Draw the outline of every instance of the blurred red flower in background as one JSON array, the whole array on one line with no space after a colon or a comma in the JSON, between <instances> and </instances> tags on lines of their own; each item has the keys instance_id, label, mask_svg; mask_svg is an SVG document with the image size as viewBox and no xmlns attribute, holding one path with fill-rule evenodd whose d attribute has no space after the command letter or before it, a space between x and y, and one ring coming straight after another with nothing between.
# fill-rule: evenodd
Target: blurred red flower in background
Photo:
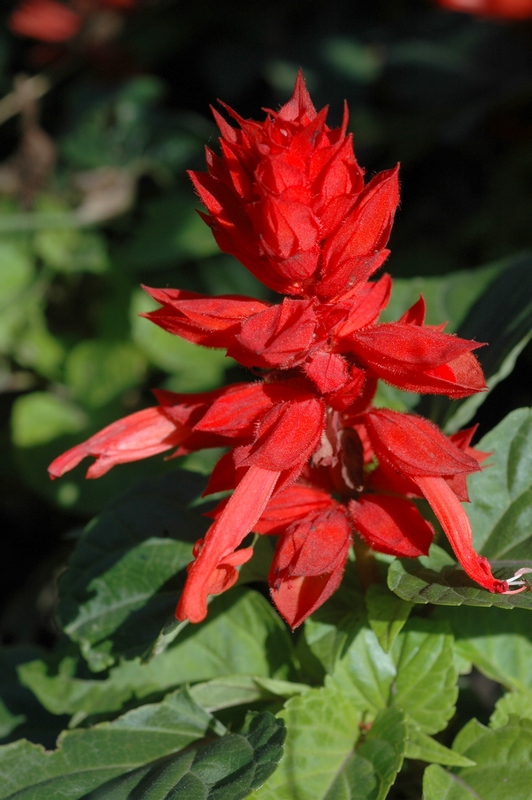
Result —
<instances>
[{"instance_id":1,"label":"blurred red flower in background","mask_svg":"<svg viewBox=\"0 0 532 800\"><path fill-rule=\"evenodd\" d=\"M521 19L532 18L532 0L436 0L440 5L447 9L489 17L497 17L503 19Z\"/></svg>"},{"instance_id":2,"label":"blurred red flower in background","mask_svg":"<svg viewBox=\"0 0 532 800\"><path fill-rule=\"evenodd\" d=\"M366 184L355 158L346 113L340 129L326 126L327 108L317 113L299 74L292 99L277 112L269 110L263 123L241 119L233 110L225 108L240 127L234 128L215 112L221 132L221 157L207 149L208 173L190 173L209 214L202 214L222 250L237 257L263 283L287 297L273 304L238 296L207 297L193 292L168 289L146 289L161 307L145 316L169 332L204 346L223 348L240 363L259 372L260 379L193 396L156 392L160 406L127 416L56 459L49 469L56 478L90 455L97 458L87 477L98 477L113 466L177 447L176 456L213 446L231 448L216 465L205 494L233 489L233 494L218 505L209 531L195 546L187 581L176 612L179 619L201 622L207 612L207 598L232 586L238 578L237 567L251 558L252 548L238 549L249 532L280 535L269 578L272 600L291 627L297 626L332 594L340 582L354 534L375 550L402 557L426 554L435 532L415 506L415 497L427 498L466 573L481 586L495 593L509 592L509 582L494 578L487 561L474 552L470 524L460 501L467 501L466 475L476 471L485 455L469 447L473 430L448 437L424 418L372 406L379 378L402 389L461 398L485 389L482 371L472 351L481 345L444 333L443 326L427 326L422 298L396 322L377 323L390 298L391 277L369 280L389 255L386 247L399 197L397 168L379 174Z\"/></svg>"},{"instance_id":3,"label":"blurred red flower in background","mask_svg":"<svg viewBox=\"0 0 532 800\"><path fill-rule=\"evenodd\" d=\"M71 0L68 4L53 0L21 0L9 19L8 26L14 33L44 42L57 44L69 41L79 33L85 21L93 15L106 10L126 11L136 6L136 0Z\"/></svg>"}]
</instances>

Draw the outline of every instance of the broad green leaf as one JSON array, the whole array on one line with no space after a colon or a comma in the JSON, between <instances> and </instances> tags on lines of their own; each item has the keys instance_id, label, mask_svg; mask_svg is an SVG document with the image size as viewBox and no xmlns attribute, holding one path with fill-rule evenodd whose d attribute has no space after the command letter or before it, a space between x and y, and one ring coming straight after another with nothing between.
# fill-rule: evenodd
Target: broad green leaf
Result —
<instances>
[{"instance_id":1,"label":"broad green leaf","mask_svg":"<svg viewBox=\"0 0 532 800\"><path fill-rule=\"evenodd\" d=\"M13 440L18 447L28 448L48 442L65 433L77 433L85 427L87 420L85 413L76 405L56 396L46 392L33 392L17 398L13 406L11 423Z\"/></svg>"},{"instance_id":2,"label":"broad green leaf","mask_svg":"<svg viewBox=\"0 0 532 800\"><path fill-rule=\"evenodd\" d=\"M495 728L499 728L508 724L512 716L524 717L532 721L532 690L524 690L510 691L503 695L497 702L494 710L490 718L490 727Z\"/></svg>"},{"instance_id":3,"label":"broad green leaf","mask_svg":"<svg viewBox=\"0 0 532 800\"><path fill-rule=\"evenodd\" d=\"M216 598L210 603L208 619L200 625L188 625L169 647L147 663L141 663L138 658L121 662L102 677L87 675L76 658L69 656L47 663L41 659L33 660L18 667L21 683L33 691L45 708L55 714L72 714L80 718L120 710L127 701L163 693L184 683L209 682L193 687L192 692L197 702L211 709L291 696L306 690L304 685L287 682L281 679L292 677L293 646L283 623L267 601L255 591L235 589ZM88 653L90 666L100 666L103 660L101 651Z\"/></svg>"},{"instance_id":4,"label":"broad green leaf","mask_svg":"<svg viewBox=\"0 0 532 800\"><path fill-rule=\"evenodd\" d=\"M446 747L431 737L424 733L418 726L410 721L407 726L407 731L408 735L405 753L406 758L418 760L450 766L471 766L475 763L458 753Z\"/></svg>"},{"instance_id":5,"label":"broad green leaf","mask_svg":"<svg viewBox=\"0 0 532 800\"><path fill-rule=\"evenodd\" d=\"M65 366L65 380L77 400L85 406L91 408L103 406L125 390L141 382L144 376L147 364L143 355L136 346L128 342L93 340L80 342L69 353Z\"/></svg>"},{"instance_id":6,"label":"broad green leaf","mask_svg":"<svg viewBox=\"0 0 532 800\"><path fill-rule=\"evenodd\" d=\"M387 709L379 713L361 744L347 761L326 795L326 800L384 800L402 765L405 750L407 733L403 713L397 709Z\"/></svg>"},{"instance_id":7,"label":"broad green leaf","mask_svg":"<svg viewBox=\"0 0 532 800\"><path fill-rule=\"evenodd\" d=\"M270 780L252 797L256 800L324 800L347 760L351 756L359 735L360 714L350 699L334 687L311 690L302 696L290 699L279 717L286 722L287 732L284 758Z\"/></svg>"},{"instance_id":8,"label":"broad green leaf","mask_svg":"<svg viewBox=\"0 0 532 800\"><path fill-rule=\"evenodd\" d=\"M532 690L532 643L530 639L530 616L527 610L515 609L511 611L495 608L487 610L463 606L451 609L441 607L435 610L433 618L444 620L450 625L455 636L455 651L463 659L467 660L488 677L511 689L523 690L527 689Z\"/></svg>"},{"instance_id":9,"label":"broad green leaf","mask_svg":"<svg viewBox=\"0 0 532 800\"><path fill-rule=\"evenodd\" d=\"M426 733L431 734L442 730L453 713L458 690L456 685L458 677L453 657L453 638L445 625L412 618L396 639L389 653L385 653L372 630L366 627L360 629L344 656L338 662L331 679L358 708L372 715L388 707L400 708Z\"/></svg>"},{"instance_id":10,"label":"broad green leaf","mask_svg":"<svg viewBox=\"0 0 532 800\"><path fill-rule=\"evenodd\" d=\"M170 796L182 800L243 800L255 789L259 788L275 770L282 756L286 730L282 721L267 712L262 714L248 714L243 730L239 734L227 733L216 742L190 748L181 753L136 770L132 773L116 778L89 795L90 800L127 800L133 797L141 797L145 800L167 800Z\"/></svg>"},{"instance_id":11,"label":"broad green leaf","mask_svg":"<svg viewBox=\"0 0 532 800\"><path fill-rule=\"evenodd\" d=\"M13 356L21 366L33 368L38 374L50 379L58 379L60 375L60 368L64 360L65 350L63 346L49 331L46 326L46 320L40 309L35 309L35 313L31 314L27 321L27 326L16 339L13 348Z\"/></svg>"},{"instance_id":12,"label":"broad green leaf","mask_svg":"<svg viewBox=\"0 0 532 800\"><path fill-rule=\"evenodd\" d=\"M366 602L368 613L368 621L383 650L388 653L396 638L404 626L414 605L402 600L381 585L373 584L369 588L366 594Z\"/></svg>"},{"instance_id":13,"label":"broad green leaf","mask_svg":"<svg viewBox=\"0 0 532 800\"><path fill-rule=\"evenodd\" d=\"M518 568L532 566L532 473L530 466L532 455L532 412L527 409L520 409L511 413L476 446L481 450L493 453L486 468L482 472L469 476L468 483L471 501L466 507L472 526L475 549L490 560L495 576L503 579L510 577ZM480 588L457 566L437 566L429 559L421 558L417 560L394 561L389 570L388 585L399 596L412 602L451 605L467 605L532 608L532 595L529 591L515 595L492 594Z\"/></svg>"},{"instance_id":14,"label":"broad green leaf","mask_svg":"<svg viewBox=\"0 0 532 800\"><path fill-rule=\"evenodd\" d=\"M59 737L57 750L50 752L23 739L0 748L0 798L10 798L15 796L21 800L55 800L59 797L69 800L76 800L111 779L142 765L176 752L202 737L210 730L218 730L212 717L192 701L185 691L179 691L165 698L161 703L143 706L110 723L102 723L92 728L65 732Z\"/></svg>"},{"instance_id":15,"label":"broad green leaf","mask_svg":"<svg viewBox=\"0 0 532 800\"><path fill-rule=\"evenodd\" d=\"M159 307L146 293L139 290L133 293L130 312L133 340L152 364L162 369L175 374L175 379L167 387L179 392L200 391L214 388L221 383L225 370L234 364L234 360L225 357L225 351L204 348L173 335L139 315Z\"/></svg>"},{"instance_id":16,"label":"broad green leaf","mask_svg":"<svg viewBox=\"0 0 532 800\"><path fill-rule=\"evenodd\" d=\"M448 772L435 765L428 768L425 773L423 788L425 800L512 800L530 797L530 788L532 784L532 720L512 718L506 726L493 730L485 727L475 720L471 720L457 736L453 745L454 750L475 762L475 766L454 769Z\"/></svg>"}]
</instances>

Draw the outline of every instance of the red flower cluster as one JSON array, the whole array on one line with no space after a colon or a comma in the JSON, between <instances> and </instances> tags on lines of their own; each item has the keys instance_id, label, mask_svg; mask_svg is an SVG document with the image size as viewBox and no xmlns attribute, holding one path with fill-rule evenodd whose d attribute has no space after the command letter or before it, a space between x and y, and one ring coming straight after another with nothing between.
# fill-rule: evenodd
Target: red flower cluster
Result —
<instances>
[{"instance_id":1,"label":"red flower cluster","mask_svg":"<svg viewBox=\"0 0 532 800\"><path fill-rule=\"evenodd\" d=\"M374 550L398 556L426 555L434 533L413 502L424 495L440 521L463 568L472 579L491 592L509 592L509 582L494 579L487 561L474 552L470 524L460 501L467 500L466 475L476 471L485 455L469 447L474 429L447 438L434 424L418 416L373 407L378 378L403 389L462 398L485 388L482 372L472 352L478 345L424 324L425 308L422 298L396 322L377 323L390 297L391 277L369 280L388 255L386 246L399 198L397 168L378 175L366 184L354 155L351 136L346 134L347 112L339 129L326 126L327 108L317 113L299 74L292 99L277 112L268 111L264 123L242 120L232 109L225 109L240 127L234 128L214 112L221 131L221 157L207 150L208 173L190 173L209 214L202 214L223 251L235 255L259 280L287 297L274 305L242 296L206 297L189 291L146 289L161 307L145 316L168 331L203 346L223 348L243 365L261 371L261 379L191 396L156 391L159 405L122 419L56 459L49 469L52 477L60 476L87 456L97 457L87 476L96 478L118 463L139 459L177 447L175 457L208 447L229 447L214 469L206 493L235 490L213 513L214 521L204 539L196 542L186 584L176 614L195 623L206 617L208 596L232 587L238 576L237 568L251 557L252 549L239 547L249 532L280 536L270 574L271 593L278 610L294 628L329 597L340 583L353 535L358 535Z\"/></svg>"},{"instance_id":2,"label":"red flower cluster","mask_svg":"<svg viewBox=\"0 0 532 800\"><path fill-rule=\"evenodd\" d=\"M54 0L22 0L13 12L8 23L11 30L16 34L48 43L61 43L66 42L73 38L79 33L87 18L101 11L113 9L124 11L134 7L138 0L72 0L67 4Z\"/></svg>"},{"instance_id":3,"label":"red flower cluster","mask_svg":"<svg viewBox=\"0 0 532 800\"><path fill-rule=\"evenodd\" d=\"M445 8L455 11L474 14L481 16L505 19L526 19L532 17L532 0L437 0L438 3Z\"/></svg>"}]
</instances>

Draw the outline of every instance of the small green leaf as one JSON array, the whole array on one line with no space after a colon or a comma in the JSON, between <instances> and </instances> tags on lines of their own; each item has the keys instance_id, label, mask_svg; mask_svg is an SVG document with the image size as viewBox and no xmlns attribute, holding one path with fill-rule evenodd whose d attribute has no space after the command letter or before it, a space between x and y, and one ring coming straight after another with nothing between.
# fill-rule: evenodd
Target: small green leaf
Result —
<instances>
[{"instance_id":1,"label":"small green leaf","mask_svg":"<svg viewBox=\"0 0 532 800\"><path fill-rule=\"evenodd\" d=\"M12 237L3 235L0 239L0 308L2 312L20 296L32 283L34 276L34 260L27 239L20 237Z\"/></svg>"},{"instance_id":2,"label":"small green leaf","mask_svg":"<svg viewBox=\"0 0 532 800\"><path fill-rule=\"evenodd\" d=\"M366 601L368 612L368 621L384 652L389 652L397 636L404 626L414 605L402 600L381 585L373 584L369 588L366 594Z\"/></svg>"},{"instance_id":3,"label":"small green leaf","mask_svg":"<svg viewBox=\"0 0 532 800\"><path fill-rule=\"evenodd\" d=\"M99 233L73 227L53 227L37 230L33 238L33 244L36 254L42 258L46 265L55 271L69 273L80 272L103 273L110 267L104 239ZM63 202L56 198L48 196L40 196L35 210L46 213L55 212L67 213L71 210Z\"/></svg>"},{"instance_id":4,"label":"small green leaf","mask_svg":"<svg viewBox=\"0 0 532 800\"><path fill-rule=\"evenodd\" d=\"M494 710L490 718L490 727L495 728L503 727L509 723L512 716L522 717L532 720L532 690L524 690L510 691L503 695L497 702Z\"/></svg>"},{"instance_id":5,"label":"small green leaf","mask_svg":"<svg viewBox=\"0 0 532 800\"><path fill-rule=\"evenodd\" d=\"M454 705L457 695L457 673L453 657L453 638L445 625L412 618L397 637L389 654L383 651L373 631L366 627L361 628L345 654L337 664L331 679L359 709L375 715L379 710L390 707L400 708L426 733L431 734L442 730L454 712Z\"/></svg>"},{"instance_id":6,"label":"small green leaf","mask_svg":"<svg viewBox=\"0 0 532 800\"><path fill-rule=\"evenodd\" d=\"M275 770L282 756L286 731L282 721L266 712L262 714L249 714L243 729L239 734L227 733L216 742L187 749L184 753L168 757L161 761L115 779L90 794L86 800L127 800L132 797L141 797L145 800L165 800L171 796L184 800L243 800L255 789L259 788Z\"/></svg>"},{"instance_id":7,"label":"small green leaf","mask_svg":"<svg viewBox=\"0 0 532 800\"><path fill-rule=\"evenodd\" d=\"M33 392L17 398L13 406L11 423L12 427L13 440L16 446L23 448L27 448L46 443L63 434L70 433L76 433L84 429L87 422L85 413L77 406L47 392Z\"/></svg>"},{"instance_id":8,"label":"small green leaf","mask_svg":"<svg viewBox=\"0 0 532 800\"><path fill-rule=\"evenodd\" d=\"M428 768L425 773L423 787L425 800L512 800L529 797L532 784L532 720L512 718L506 726L493 730L485 727L475 720L471 720L456 737L452 749L475 762L475 766L454 769L448 772L435 765Z\"/></svg>"}]
</instances>

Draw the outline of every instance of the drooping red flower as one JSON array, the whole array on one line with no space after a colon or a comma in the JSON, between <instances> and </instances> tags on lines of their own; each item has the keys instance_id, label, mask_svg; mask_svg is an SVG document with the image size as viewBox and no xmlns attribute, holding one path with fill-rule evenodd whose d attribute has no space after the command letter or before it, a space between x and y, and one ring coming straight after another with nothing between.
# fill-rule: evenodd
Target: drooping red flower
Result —
<instances>
[{"instance_id":1,"label":"drooping red flower","mask_svg":"<svg viewBox=\"0 0 532 800\"><path fill-rule=\"evenodd\" d=\"M221 157L207 151L208 172L190 175L209 213L203 214L221 248L235 256L266 285L286 296L278 304L239 296L206 297L186 290L146 289L161 307L145 316L168 331L200 345L221 348L245 366L260 371L262 379L192 396L156 392L159 406L128 416L56 459L49 471L56 478L89 455L97 457L87 476L97 477L116 464L176 448L176 457L211 446L229 448L214 469L205 494L232 489L233 494L219 505L206 536L195 545L187 581L176 612L178 619L199 622L206 616L208 596L228 589L238 578L238 567L251 557L251 548L240 546L250 531L280 536L269 579L273 601L290 626L296 627L332 594L340 583L353 535L358 535L374 550L398 556L414 557L426 553L435 533L414 504L416 498L425 497L433 508L463 568L472 579L491 592L509 592L509 582L495 579L486 560L474 553L470 524L460 501L467 500L466 475L479 470L483 455L470 446L473 430L447 437L432 423L416 415L374 408L372 402L379 378L404 390L464 397L485 389L482 371L472 351L480 345L443 332L443 326L427 326L422 298L396 322L378 323L391 294L390 276L369 280L389 254L385 249L398 200L397 169L375 176L366 186L346 131L347 113L340 129L326 126L327 109L315 111L300 73L291 100L277 112L268 111L264 123L243 120L229 108L225 110L240 126L233 128L215 112L221 132Z\"/></svg>"},{"instance_id":2,"label":"drooping red flower","mask_svg":"<svg viewBox=\"0 0 532 800\"><path fill-rule=\"evenodd\" d=\"M446 9L488 17L493 17L503 19L526 19L532 17L532 0L437 0L438 3Z\"/></svg>"}]
</instances>

